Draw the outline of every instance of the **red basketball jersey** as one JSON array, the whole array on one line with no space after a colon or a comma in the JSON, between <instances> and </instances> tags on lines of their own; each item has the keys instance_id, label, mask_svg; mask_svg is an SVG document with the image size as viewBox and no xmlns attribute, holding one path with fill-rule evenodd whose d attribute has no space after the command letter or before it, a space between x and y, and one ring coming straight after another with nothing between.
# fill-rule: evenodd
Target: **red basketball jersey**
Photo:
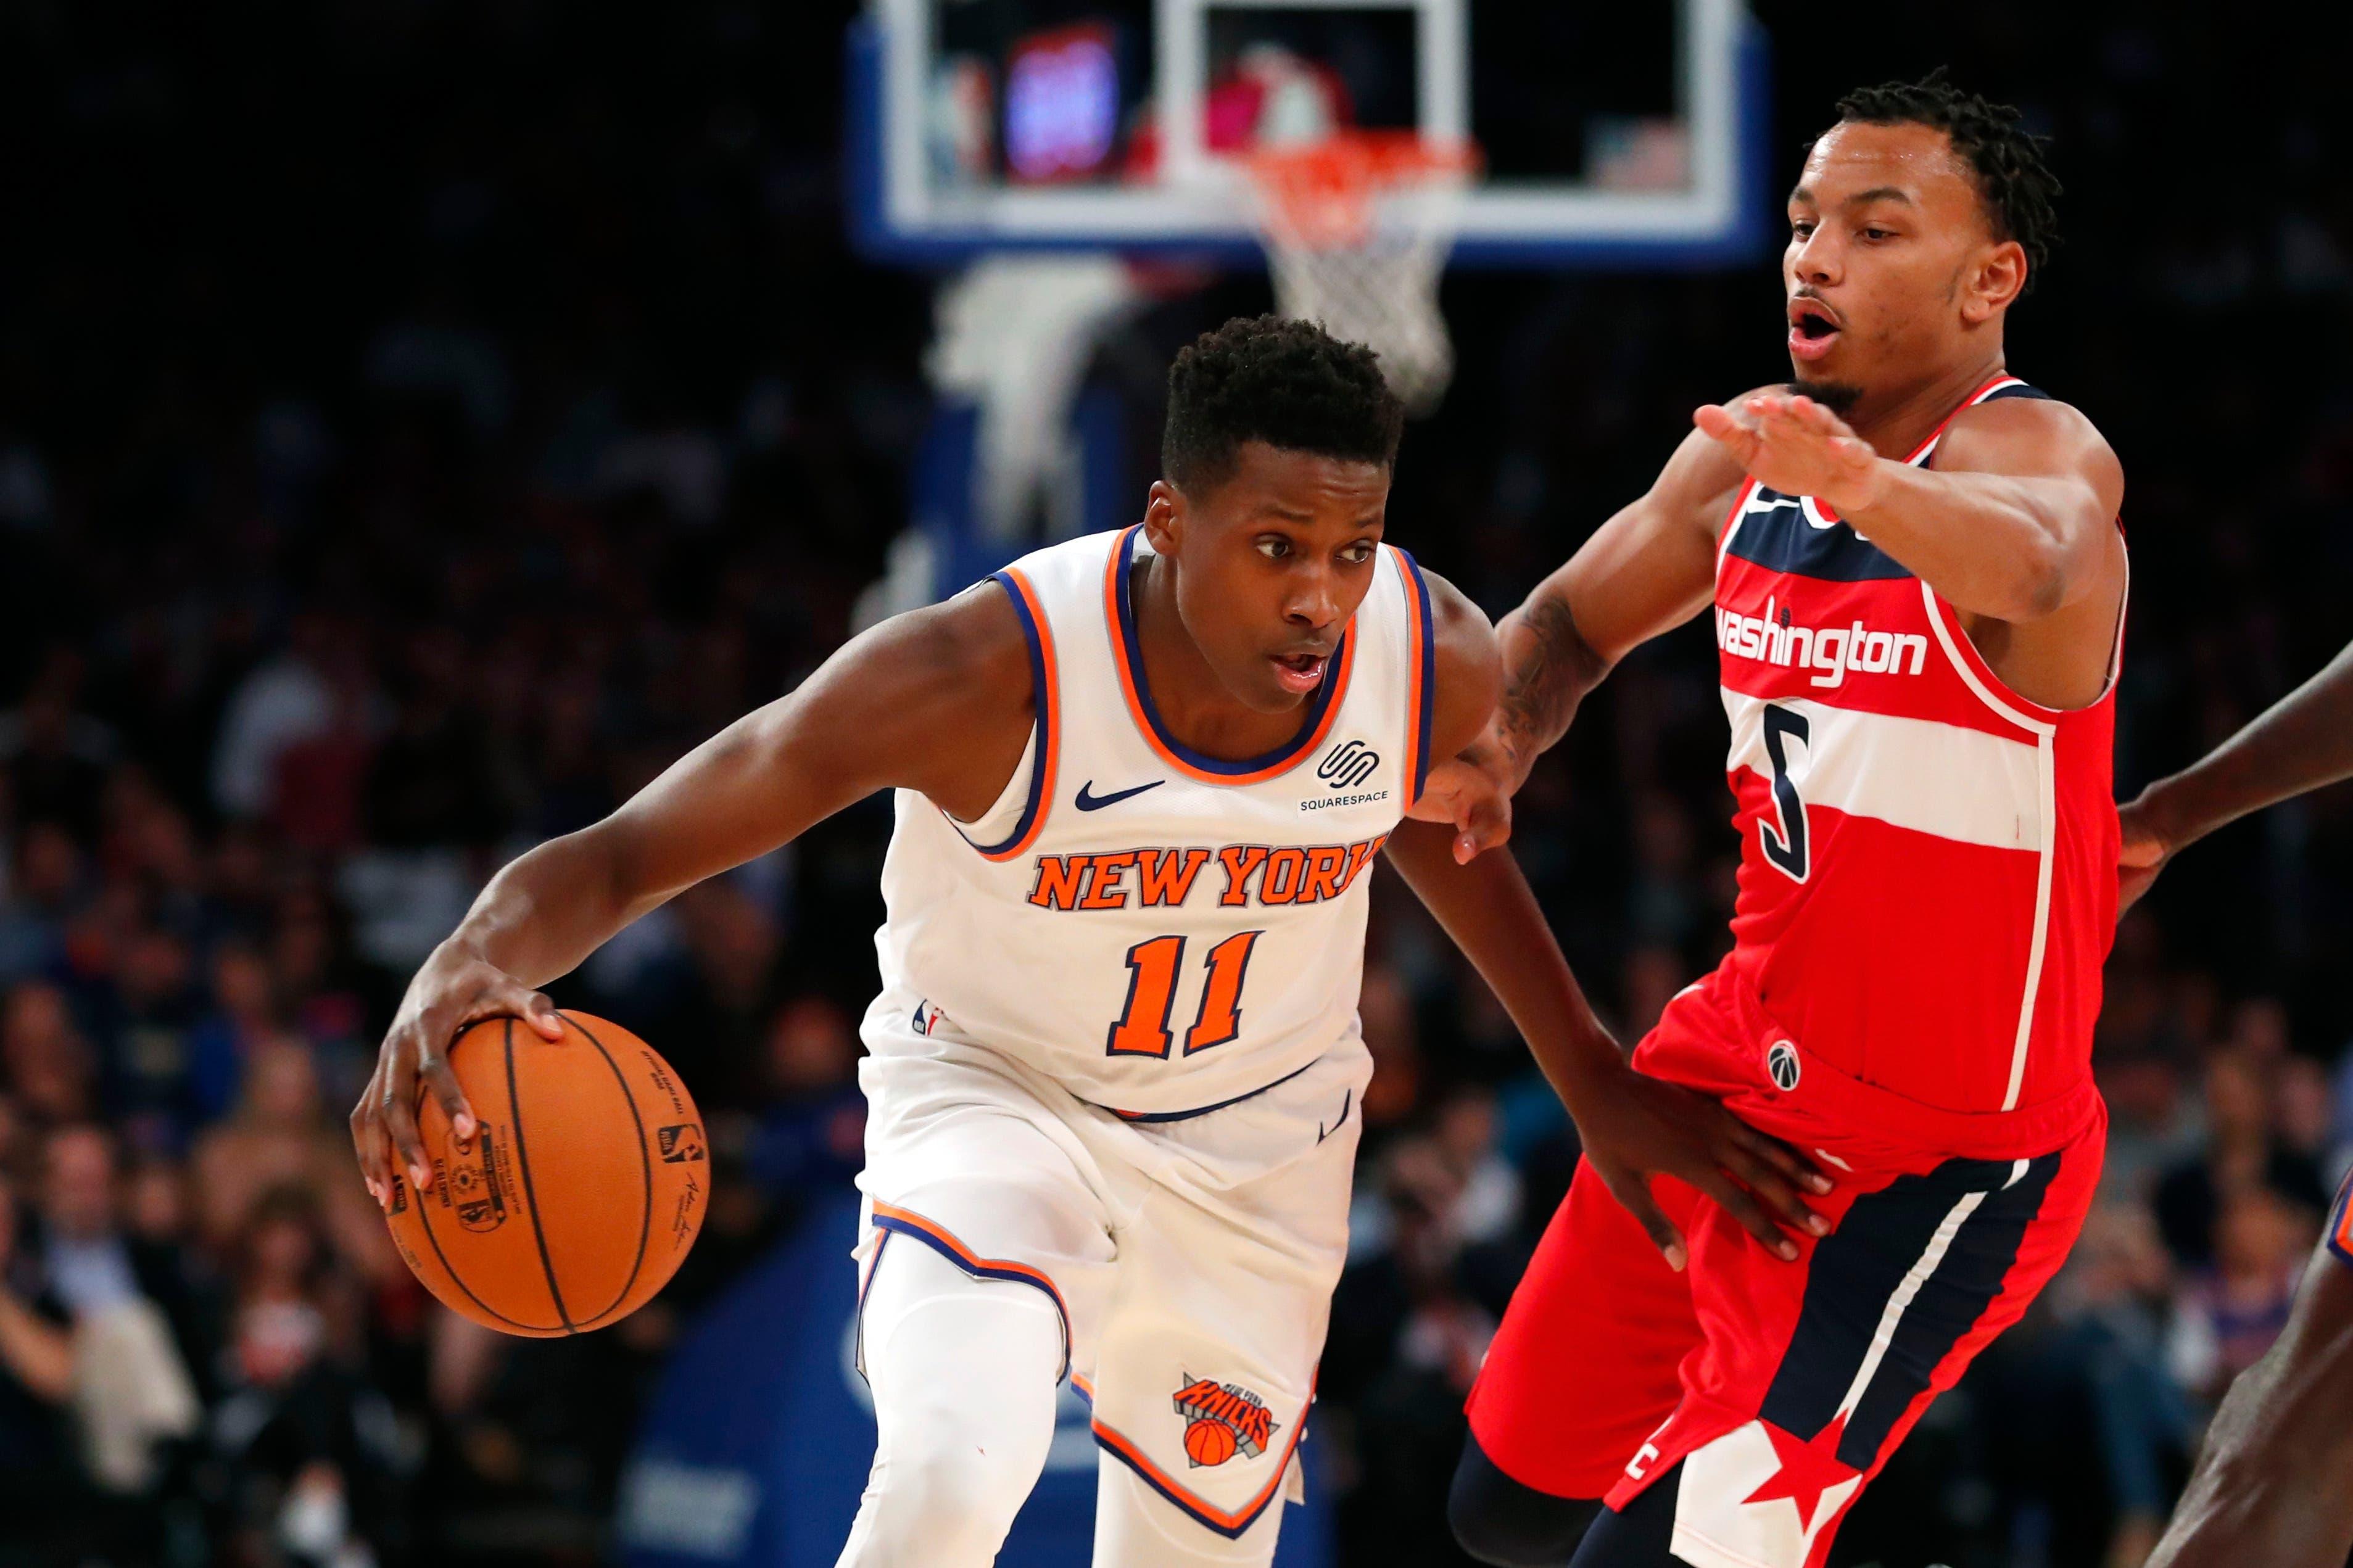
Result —
<instances>
[{"instance_id":1,"label":"red basketball jersey","mask_svg":"<svg viewBox=\"0 0 2353 1568\"><path fill-rule=\"evenodd\" d=\"M2112 791L2114 665L2100 700L2073 712L2044 708L2009 690L1971 645L1954 607L1812 497L1785 496L1750 481L1732 509L1719 546L1715 611L1723 699L1730 721L1729 776L1743 844L1730 966L1806 1050L1865 1083L1942 1111L1981 1113L2031 1110L2085 1091L2103 964L2115 926L2118 826ZM1963 404L2043 395L2006 375L1981 387ZM1908 461L1931 463L1943 426Z\"/></svg>"}]
</instances>

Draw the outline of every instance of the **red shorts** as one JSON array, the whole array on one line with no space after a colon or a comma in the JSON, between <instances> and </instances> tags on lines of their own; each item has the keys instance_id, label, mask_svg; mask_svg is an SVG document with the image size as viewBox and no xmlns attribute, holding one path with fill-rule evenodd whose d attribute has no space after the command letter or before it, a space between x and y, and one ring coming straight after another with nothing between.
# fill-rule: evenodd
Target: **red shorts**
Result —
<instances>
[{"instance_id":1,"label":"red shorts","mask_svg":"<svg viewBox=\"0 0 2353 1568\"><path fill-rule=\"evenodd\" d=\"M1834 1226L1791 1264L1771 1255L1712 1200L1668 1178L1653 1193L1687 1239L1688 1272L1676 1274L1588 1166L1581 1166L1515 1294L1469 1400L1472 1430L1487 1457L1516 1481L1556 1496L1603 1500L1619 1510L1680 1464L1671 1550L1699 1568L1820 1568L1842 1514L1936 1394L1950 1387L1979 1350L2017 1320L2063 1260L2093 1198L2105 1135L2105 1110L2088 1083L2067 1101L1976 1118L1925 1108L1842 1077L1774 1027L1732 978L1722 973L1679 997L1634 1058L1643 1070L1719 1095L1737 1115L1813 1155L1839 1186L1812 1203ZM1777 1090L1766 1072L1767 1054L1786 1044L1799 1054L1794 1085Z\"/></svg>"}]
</instances>

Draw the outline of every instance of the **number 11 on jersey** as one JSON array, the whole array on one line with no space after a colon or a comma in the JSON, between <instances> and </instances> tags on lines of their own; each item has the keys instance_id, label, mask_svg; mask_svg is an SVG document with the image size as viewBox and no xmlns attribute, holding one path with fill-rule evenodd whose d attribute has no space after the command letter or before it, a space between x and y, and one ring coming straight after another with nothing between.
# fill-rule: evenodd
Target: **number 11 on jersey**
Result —
<instances>
[{"instance_id":1,"label":"number 11 on jersey","mask_svg":"<svg viewBox=\"0 0 2353 1568\"><path fill-rule=\"evenodd\" d=\"M1130 981L1124 1007L1107 1033L1107 1054L1168 1057L1172 1042L1170 1016L1186 945L1185 936L1171 933L1136 943L1125 956ZM1250 954L1262 931L1246 931L1219 941L1207 954L1207 975L1195 1021L1185 1034L1185 1055L1229 1042L1238 1037L1241 1016L1240 994Z\"/></svg>"}]
</instances>

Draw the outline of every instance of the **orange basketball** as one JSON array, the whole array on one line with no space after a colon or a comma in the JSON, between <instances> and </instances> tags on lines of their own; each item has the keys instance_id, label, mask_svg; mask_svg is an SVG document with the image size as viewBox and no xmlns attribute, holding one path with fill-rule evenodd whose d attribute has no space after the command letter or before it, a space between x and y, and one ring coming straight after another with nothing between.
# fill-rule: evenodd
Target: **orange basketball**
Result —
<instances>
[{"instance_id":1,"label":"orange basketball","mask_svg":"<svg viewBox=\"0 0 2353 1568\"><path fill-rule=\"evenodd\" d=\"M1197 1466L1213 1466L1224 1463L1235 1454L1237 1445L1234 1432L1223 1423L1208 1419L1198 1419L1189 1423L1185 1433L1185 1447L1189 1458Z\"/></svg>"},{"instance_id":2,"label":"orange basketball","mask_svg":"<svg viewBox=\"0 0 2353 1568\"><path fill-rule=\"evenodd\" d=\"M563 1014L564 1037L552 1043L518 1019L489 1019L467 1029L451 1047L450 1062L480 1125L473 1140L459 1148L438 1101L424 1094L417 1119L434 1180L422 1193L396 1177L387 1223L401 1254L426 1287L453 1311L503 1332L540 1338L576 1333L614 1322L645 1303L670 1279L692 1244L703 1217L710 1181L703 1127L695 1105L671 1068L653 1049L624 1028L588 1015Z\"/></svg>"}]
</instances>

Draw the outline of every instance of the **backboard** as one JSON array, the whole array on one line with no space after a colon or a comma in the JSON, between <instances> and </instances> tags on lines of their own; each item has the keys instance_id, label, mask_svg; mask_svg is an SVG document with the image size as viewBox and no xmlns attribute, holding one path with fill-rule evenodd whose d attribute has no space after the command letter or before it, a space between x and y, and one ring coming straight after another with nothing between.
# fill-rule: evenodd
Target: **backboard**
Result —
<instances>
[{"instance_id":1,"label":"backboard","mask_svg":"<svg viewBox=\"0 0 2353 1568\"><path fill-rule=\"evenodd\" d=\"M1757 255L1772 216L1764 154L1766 63L1762 34L1739 0L1650 0L1628 6L1516 0L872 0L849 38L849 154L855 237L876 258L939 265L1005 249L1109 249L1249 262L1260 254L1235 157L1255 147L1316 139L1336 126L1416 130L1433 138L1475 142L1485 164L1462 203L1456 266L1716 266Z\"/></svg>"}]
</instances>

